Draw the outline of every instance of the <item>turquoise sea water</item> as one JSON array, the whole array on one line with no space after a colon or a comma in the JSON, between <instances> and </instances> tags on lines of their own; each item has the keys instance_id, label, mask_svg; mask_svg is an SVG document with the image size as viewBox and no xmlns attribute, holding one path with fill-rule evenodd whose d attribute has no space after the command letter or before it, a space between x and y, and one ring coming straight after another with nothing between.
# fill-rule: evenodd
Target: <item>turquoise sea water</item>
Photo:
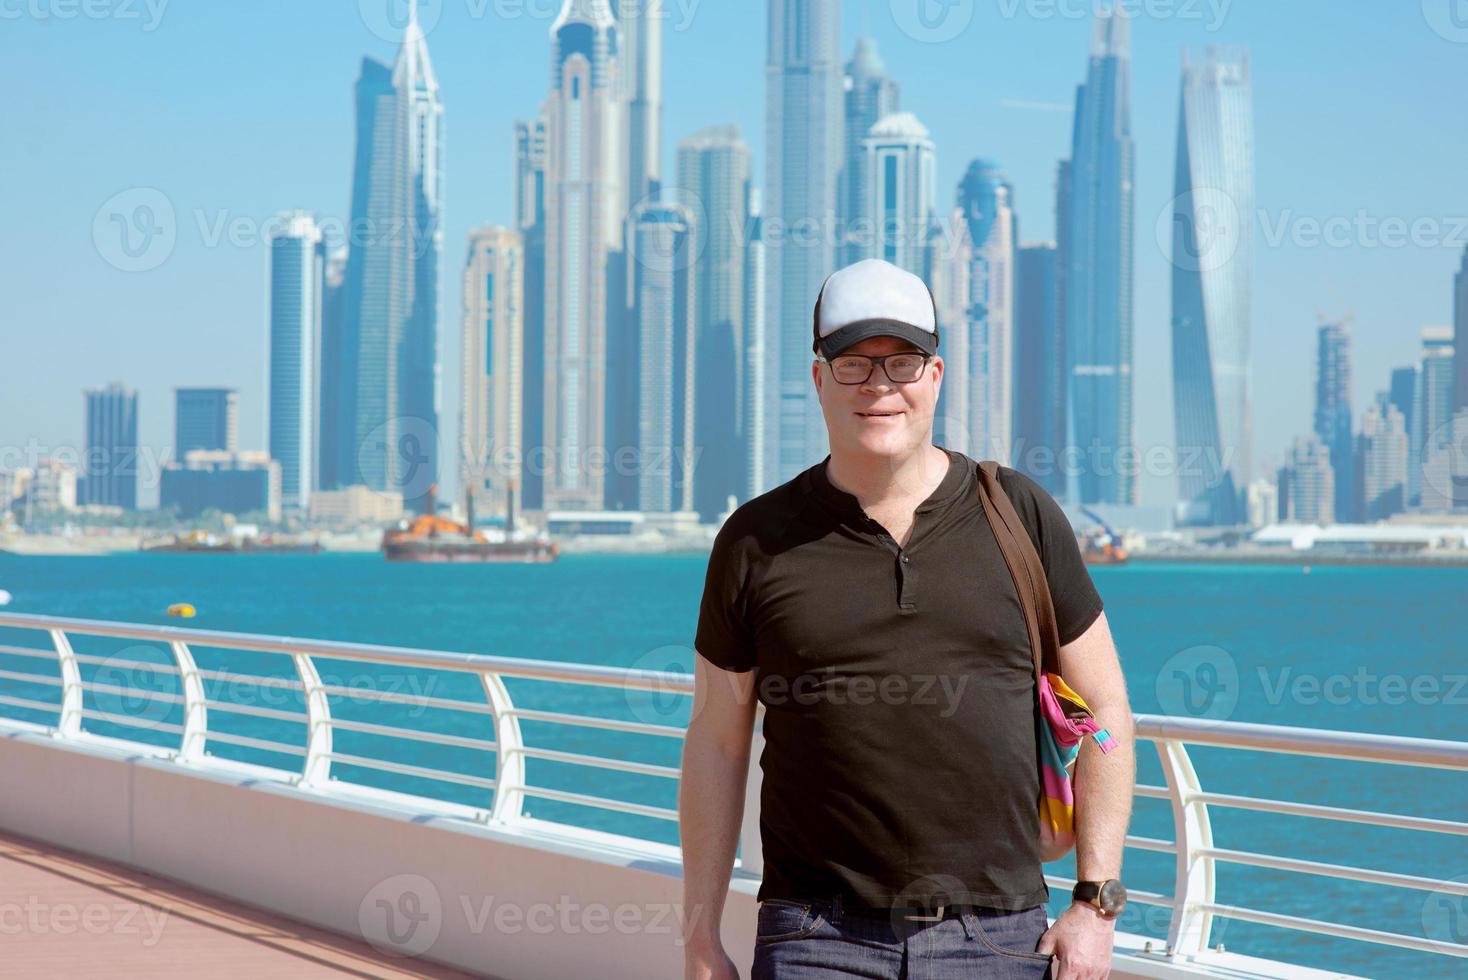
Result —
<instances>
[{"instance_id":1,"label":"turquoise sea water","mask_svg":"<svg viewBox=\"0 0 1468 980\"><path fill-rule=\"evenodd\" d=\"M705 563L703 556L567 556L549 566L391 565L374 555L270 556L138 555L97 558L0 557L0 587L15 594L7 611L319 638L562 661L687 670ZM1137 711L1468 741L1468 570L1139 565L1095 570ZM1463 774L1195 748L1191 754L1206 790L1461 820L1468 805L1468 779ZM1224 864L1218 872L1218 902L1442 940L1468 941L1468 898ZM1468 849L1463 838L1213 808L1215 846L1468 881ZM1228 948L1367 976L1460 977L1464 961L1298 934L1238 921L1218 920L1212 936ZM687 722L687 699L511 680L516 704L679 725ZM530 760L531 784L675 807L672 780ZM317 665L329 684L483 703L471 677L327 662ZM335 750L492 778L495 764L490 752L339 731ZM525 722L529 744L677 766L677 745L670 740ZM490 720L481 715L338 695L333 716L487 738ZM176 708L100 691L86 701L112 719L87 721L92 730L166 745L174 738L147 725L179 720ZM531 798L532 814L675 842L674 824ZM484 806L488 790L338 764L339 778ZM268 676L293 676L284 657L203 648L194 650L200 665ZM302 725L211 710L211 729L300 744ZM1173 855L1128 850L1126 879L1133 888L1172 894ZM286 711L299 711L299 696L263 686L212 684L210 698ZM85 664L82 676L121 687L177 691L168 674ZM78 637L78 652L135 661L167 663L166 651L126 641ZM1131 831L1171 841L1173 821L1166 801L1138 799ZM1132 903L1120 926L1129 931L1165 936L1167 910ZM212 742L214 754L290 768L294 757ZM53 702L56 689L0 679L0 693ZM1162 784L1154 748L1138 746L1140 781ZM0 655L0 670L54 673L43 661ZM43 647L43 635L0 629L0 643ZM169 620L163 610L181 600L199 608L196 620ZM55 718L1 705L0 714L47 723Z\"/></svg>"}]
</instances>

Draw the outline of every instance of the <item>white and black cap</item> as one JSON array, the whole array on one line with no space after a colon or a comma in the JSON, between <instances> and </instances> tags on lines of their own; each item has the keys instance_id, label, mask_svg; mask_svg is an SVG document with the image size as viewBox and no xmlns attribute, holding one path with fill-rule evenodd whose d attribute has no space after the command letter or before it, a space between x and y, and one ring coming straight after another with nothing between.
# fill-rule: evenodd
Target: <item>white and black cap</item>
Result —
<instances>
[{"instance_id":1,"label":"white and black cap","mask_svg":"<svg viewBox=\"0 0 1468 980\"><path fill-rule=\"evenodd\" d=\"M939 342L935 300L930 289L921 278L891 263L877 259L866 259L845 267L833 273L825 280L815 305L813 349L829 360L859 342L875 336L894 336L910 342L929 355L936 354Z\"/></svg>"}]
</instances>

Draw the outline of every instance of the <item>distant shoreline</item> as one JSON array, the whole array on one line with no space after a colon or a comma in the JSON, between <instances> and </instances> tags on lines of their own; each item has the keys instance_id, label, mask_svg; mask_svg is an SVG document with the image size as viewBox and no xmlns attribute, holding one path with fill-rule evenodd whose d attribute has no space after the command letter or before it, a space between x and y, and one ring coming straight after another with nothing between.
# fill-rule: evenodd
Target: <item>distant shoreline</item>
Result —
<instances>
[{"instance_id":1,"label":"distant shoreline","mask_svg":"<svg viewBox=\"0 0 1468 980\"><path fill-rule=\"evenodd\" d=\"M1128 563L1143 564L1192 564L1340 566L1413 567L1441 568L1446 567L1468 567L1468 551L1394 555L1341 554L1293 552L1279 553L1249 551L1206 551L1131 552Z\"/></svg>"}]
</instances>

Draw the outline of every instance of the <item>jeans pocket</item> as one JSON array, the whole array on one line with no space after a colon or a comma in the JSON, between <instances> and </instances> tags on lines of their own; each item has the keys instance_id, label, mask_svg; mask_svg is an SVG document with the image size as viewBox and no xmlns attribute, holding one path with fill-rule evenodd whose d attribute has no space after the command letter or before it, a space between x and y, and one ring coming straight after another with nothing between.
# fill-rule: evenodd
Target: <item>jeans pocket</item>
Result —
<instances>
[{"instance_id":1,"label":"jeans pocket","mask_svg":"<svg viewBox=\"0 0 1468 980\"><path fill-rule=\"evenodd\" d=\"M1003 956L1046 963L1051 961L1051 956L1037 951L1039 941L1049 925L1044 905L1021 911L1007 911L997 910L972 913L977 936L990 951Z\"/></svg>"},{"instance_id":2,"label":"jeans pocket","mask_svg":"<svg viewBox=\"0 0 1468 980\"><path fill-rule=\"evenodd\" d=\"M814 913L810 903L779 899L768 899L760 903L757 915L755 944L765 944L804 938L813 933L820 921L820 916Z\"/></svg>"}]
</instances>

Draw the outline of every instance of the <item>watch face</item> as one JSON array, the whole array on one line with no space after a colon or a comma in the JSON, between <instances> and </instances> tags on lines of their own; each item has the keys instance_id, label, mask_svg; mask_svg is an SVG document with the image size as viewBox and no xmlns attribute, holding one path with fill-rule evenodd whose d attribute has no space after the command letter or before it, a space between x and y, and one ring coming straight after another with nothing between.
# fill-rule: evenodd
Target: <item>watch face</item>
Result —
<instances>
[{"instance_id":1,"label":"watch face","mask_svg":"<svg viewBox=\"0 0 1468 980\"><path fill-rule=\"evenodd\" d=\"M1127 902L1127 891L1119 880L1112 879L1104 882L1097 898L1097 903L1102 912L1108 915L1117 915Z\"/></svg>"}]
</instances>

